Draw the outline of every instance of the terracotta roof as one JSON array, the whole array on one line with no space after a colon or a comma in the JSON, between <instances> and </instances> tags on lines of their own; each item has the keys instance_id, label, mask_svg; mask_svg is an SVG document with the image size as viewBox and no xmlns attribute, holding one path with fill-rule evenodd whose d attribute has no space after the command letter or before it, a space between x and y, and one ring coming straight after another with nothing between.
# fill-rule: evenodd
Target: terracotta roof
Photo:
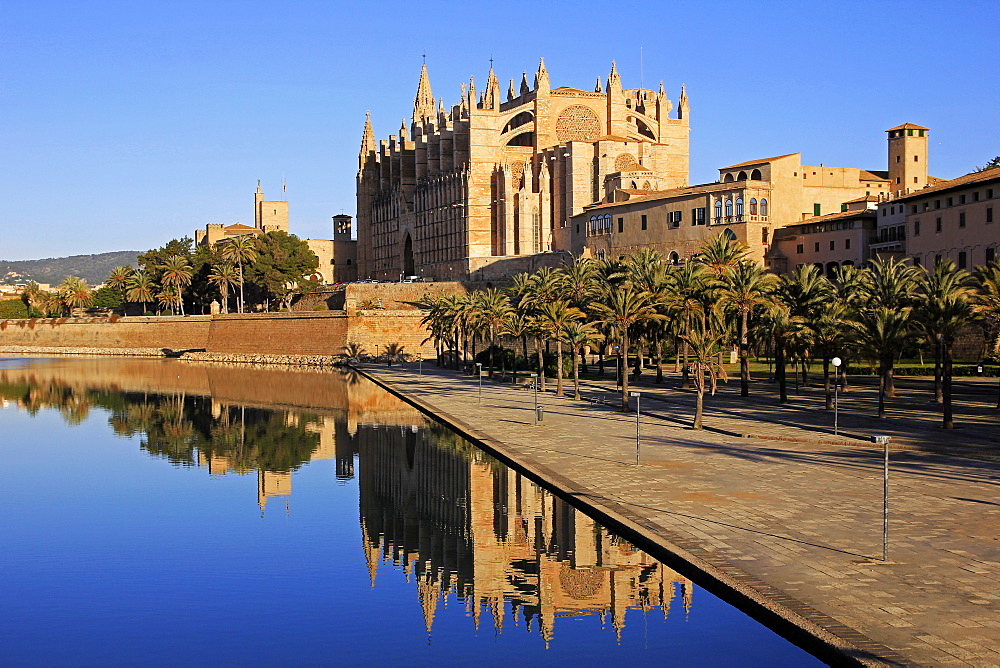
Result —
<instances>
[{"instance_id":1,"label":"terracotta roof","mask_svg":"<svg viewBox=\"0 0 1000 668\"><path fill-rule=\"evenodd\" d=\"M930 129L925 127L914 124L909 123L905 123L898 126L886 130L886 132L905 129L912 129L929 131Z\"/></svg>"},{"instance_id":2,"label":"terracotta roof","mask_svg":"<svg viewBox=\"0 0 1000 668\"><path fill-rule=\"evenodd\" d=\"M720 170L734 169L735 168L766 163L800 154L798 153L793 153L767 158L744 162L720 168Z\"/></svg>"},{"instance_id":3,"label":"terracotta roof","mask_svg":"<svg viewBox=\"0 0 1000 668\"><path fill-rule=\"evenodd\" d=\"M223 227L225 231L242 231L246 230L251 231L257 229L257 228L245 225L238 223Z\"/></svg>"},{"instance_id":4,"label":"terracotta roof","mask_svg":"<svg viewBox=\"0 0 1000 668\"><path fill-rule=\"evenodd\" d=\"M588 93L594 91L587 91L579 88L563 86L551 90L556 91L568 91Z\"/></svg>"},{"instance_id":5,"label":"terracotta roof","mask_svg":"<svg viewBox=\"0 0 1000 668\"><path fill-rule=\"evenodd\" d=\"M862 217L868 217L873 218L877 217L877 210L873 209L865 209L861 210L855 210L839 212L811 217L788 224L784 227L790 227L808 224L826 222L843 219Z\"/></svg>"},{"instance_id":6,"label":"terracotta roof","mask_svg":"<svg viewBox=\"0 0 1000 668\"><path fill-rule=\"evenodd\" d=\"M637 163L634 163L627 168L620 170L620 172L648 172L652 174L653 170L652 170L641 165Z\"/></svg>"},{"instance_id":7,"label":"terracotta roof","mask_svg":"<svg viewBox=\"0 0 1000 668\"><path fill-rule=\"evenodd\" d=\"M587 140L592 142L601 141L611 141L634 142L638 140L620 136L609 135L605 135L593 139Z\"/></svg>"},{"instance_id":8,"label":"terracotta roof","mask_svg":"<svg viewBox=\"0 0 1000 668\"><path fill-rule=\"evenodd\" d=\"M922 189L898 198L894 201L908 200L926 196L935 193L993 180L1000 180L1000 167L978 172L974 172L958 178L950 180L939 181L936 185L930 185Z\"/></svg>"},{"instance_id":9,"label":"terracotta roof","mask_svg":"<svg viewBox=\"0 0 1000 668\"><path fill-rule=\"evenodd\" d=\"M888 171L859 170L859 180L876 181L888 181Z\"/></svg>"},{"instance_id":10,"label":"terracotta roof","mask_svg":"<svg viewBox=\"0 0 1000 668\"><path fill-rule=\"evenodd\" d=\"M845 203L868 202L879 201L878 197L871 195L866 196L847 201Z\"/></svg>"}]
</instances>

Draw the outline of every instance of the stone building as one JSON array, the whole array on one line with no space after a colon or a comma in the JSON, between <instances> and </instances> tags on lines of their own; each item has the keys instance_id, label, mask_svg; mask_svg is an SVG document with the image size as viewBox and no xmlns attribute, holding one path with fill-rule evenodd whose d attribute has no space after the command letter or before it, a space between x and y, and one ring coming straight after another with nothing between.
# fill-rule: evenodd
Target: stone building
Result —
<instances>
[{"instance_id":1,"label":"stone building","mask_svg":"<svg viewBox=\"0 0 1000 668\"><path fill-rule=\"evenodd\" d=\"M862 263L869 258L868 243L874 234L874 203L895 198L941 180L927 175L927 128L906 123L888 130L888 169L883 172L858 168L802 165L799 152L721 167L717 182L653 192L623 188L605 193L604 201L590 205L572 219L572 252L597 257L624 255L641 247L653 247L677 262L693 256L706 239L722 233L748 246L752 259L766 263L776 271L791 271L798 264ZM805 234L823 234L853 230L851 243L843 234L829 238L810 237L810 241L791 242Z\"/></svg>"},{"instance_id":2,"label":"stone building","mask_svg":"<svg viewBox=\"0 0 1000 668\"><path fill-rule=\"evenodd\" d=\"M357 242L352 239L352 217L345 215L333 216L333 239L304 239L319 261L317 271L312 277L324 284L354 281L357 277ZM207 224L204 230L195 230L195 245L214 246L221 241L247 235L259 235L273 231L289 232L288 200L265 200L259 179L254 201L254 227L236 223L231 225Z\"/></svg>"},{"instance_id":3,"label":"stone building","mask_svg":"<svg viewBox=\"0 0 1000 668\"><path fill-rule=\"evenodd\" d=\"M422 67L411 119L387 140L376 142L369 115L362 136L357 183L358 255L359 277L395 280L406 274L438 279L501 278L539 262L538 255L571 248L570 219L609 193L623 189L653 191L686 186L688 175L689 102L682 87L676 114L661 84L659 91L624 87L614 63L605 82L599 78L593 91L567 87L552 88L543 60L530 86L525 72L518 87L512 78L505 97L491 67L483 92L478 94L474 80L462 85L459 102L446 109L443 99L434 100L426 65Z\"/></svg>"}]
</instances>

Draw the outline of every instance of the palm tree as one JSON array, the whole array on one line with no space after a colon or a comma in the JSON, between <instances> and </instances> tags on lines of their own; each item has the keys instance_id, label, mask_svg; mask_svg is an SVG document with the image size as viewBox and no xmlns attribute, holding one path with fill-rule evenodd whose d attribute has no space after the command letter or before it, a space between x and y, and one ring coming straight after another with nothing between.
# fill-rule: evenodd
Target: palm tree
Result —
<instances>
[{"instance_id":1,"label":"palm tree","mask_svg":"<svg viewBox=\"0 0 1000 668\"><path fill-rule=\"evenodd\" d=\"M146 310L146 304L154 301L155 297L154 290L156 286L153 280L146 274L142 272L136 272L130 278L127 284L126 298L131 302L139 302L142 306L143 314Z\"/></svg>"},{"instance_id":2,"label":"palm tree","mask_svg":"<svg viewBox=\"0 0 1000 668\"><path fill-rule=\"evenodd\" d=\"M782 277L779 295L789 308L791 317L800 318L804 325L814 320L819 310L832 299L835 290L833 285L813 264L797 266L793 273ZM808 359L811 355L811 332L806 328L798 328L787 340L788 347L797 354L802 366L802 383L807 384Z\"/></svg>"},{"instance_id":3,"label":"palm tree","mask_svg":"<svg viewBox=\"0 0 1000 668\"><path fill-rule=\"evenodd\" d=\"M724 367L716 361L720 350L721 337L697 326L692 333L684 337L691 347L691 351L694 361L696 397L695 413L691 428L702 429L705 386L705 372L709 374L713 382L720 372L724 374Z\"/></svg>"},{"instance_id":4,"label":"palm tree","mask_svg":"<svg viewBox=\"0 0 1000 668\"><path fill-rule=\"evenodd\" d=\"M224 314L228 312L228 305L229 291L230 287L239 284L240 278L235 267L231 264L227 263L215 265L208 277L209 281L219 289L222 299L222 309Z\"/></svg>"},{"instance_id":5,"label":"palm tree","mask_svg":"<svg viewBox=\"0 0 1000 668\"><path fill-rule=\"evenodd\" d=\"M355 342L349 342L344 346L342 348L344 357L355 362L366 352L364 347L362 344Z\"/></svg>"},{"instance_id":6,"label":"palm tree","mask_svg":"<svg viewBox=\"0 0 1000 668\"><path fill-rule=\"evenodd\" d=\"M32 317L32 311L41 311L40 307L44 300L44 292L36 282L30 281L26 285L22 294L22 298L28 308L28 316Z\"/></svg>"},{"instance_id":7,"label":"palm tree","mask_svg":"<svg viewBox=\"0 0 1000 668\"><path fill-rule=\"evenodd\" d=\"M813 342L822 360L824 380L825 402L826 409L833 409L833 400L829 376L830 361L837 355L844 355L847 341L849 310L846 303L839 301L828 301L820 307L815 317L810 324Z\"/></svg>"},{"instance_id":8,"label":"palm tree","mask_svg":"<svg viewBox=\"0 0 1000 668\"><path fill-rule=\"evenodd\" d=\"M508 297L498 290L491 288L483 292L479 293L478 306L480 313L480 321L487 327L489 338L489 377L494 378L494 352L496 345L496 339L501 330L501 326L512 312Z\"/></svg>"},{"instance_id":9,"label":"palm tree","mask_svg":"<svg viewBox=\"0 0 1000 668\"><path fill-rule=\"evenodd\" d=\"M708 282L709 276L704 265L693 262L687 262L669 274L670 283L669 288L672 304L683 320L680 330L680 337L683 343L682 389L690 388L688 365L689 342L683 338L690 335L693 318L698 315L702 303L699 296Z\"/></svg>"},{"instance_id":10,"label":"palm tree","mask_svg":"<svg viewBox=\"0 0 1000 668\"><path fill-rule=\"evenodd\" d=\"M68 309L83 308L90 305L93 301L93 294L86 282L81 278L73 276L67 276L57 288L58 293L62 302Z\"/></svg>"},{"instance_id":11,"label":"palm tree","mask_svg":"<svg viewBox=\"0 0 1000 668\"><path fill-rule=\"evenodd\" d=\"M903 261L890 258L884 261L874 260L869 263L869 270L862 272L861 298L865 306L860 309L882 308L894 311L901 316L905 314L907 335L904 342L901 338L900 343L910 344L913 340L910 319L910 312L917 286L918 268L906 265ZM887 385L884 389L886 396L891 397L895 396L894 380L891 365L880 382L884 381ZM903 344L895 352L902 352ZM884 321L882 325L888 325L890 321ZM873 352L874 358L879 358L878 354ZM868 318L868 324L875 322Z\"/></svg>"},{"instance_id":12,"label":"palm tree","mask_svg":"<svg viewBox=\"0 0 1000 668\"><path fill-rule=\"evenodd\" d=\"M244 282L243 265L254 261L257 256L256 241L252 235L242 235L219 243L221 256L225 261L237 264L239 271L239 280L240 296L238 309L240 313L244 313Z\"/></svg>"},{"instance_id":13,"label":"palm tree","mask_svg":"<svg viewBox=\"0 0 1000 668\"><path fill-rule=\"evenodd\" d=\"M664 320L665 316L658 313L648 294L639 291L629 285L616 288L607 287L600 300L592 305L597 322L606 324L610 330L619 336L621 343L621 355L623 360L627 361L629 348L629 329L635 325L652 320ZM622 372L622 411L629 411L628 376L627 372Z\"/></svg>"},{"instance_id":14,"label":"palm tree","mask_svg":"<svg viewBox=\"0 0 1000 668\"><path fill-rule=\"evenodd\" d=\"M178 255L166 257L160 267L162 271L161 281L165 288L171 288L176 297L175 301L182 316L184 315L183 302L183 289L192 282L193 268L187 263L187 259Z\"/></svg>"},{"instance_id":15,"label":"palm tree","mask_svg":"<svg viewBox=\"0 0 1000 668\"><path fill-rule=\"evenodd\" d=\"M539 325L548 338L555 340L557 345L556 372L557 379L556 396L563 396L563 358L562 354L563 332L569 323L582 319L584 315L580 309L569 306L568 302L560 300L543 304L539 317Z\"/></svg>"},{"instance_id":16,"label":"palm tree","mask_svg":"<svg viewBox=\"0 0 1000 668\"><path fill-rule=\"evenodd\" d=\"M935 390L940 378L943 409L943 425L945 429L954 429L952 403L952 349L957 332L970 323L975 315L972 298L971 276L966 270L956 268L953 261L946 260L939 263L930 271L925 270L920 279L920 287L915 314L917 327L930 339L935 342Z\"/></svg>"},{"instance_id":17,"label":"palm tree","mask_svg":"<svg viewBox=\"0 0 1000 668\"><path fill-rule=\"evenodd\" d=\"M720 279L729 271L745 260L748 254L748 247L723 233L705 241L699 249L697 261L708 269L711 274Z\"/></svg>"},{"instance_id":18,"label":"palm tree","mask_svg":"<svg viewBox=\"0 0 1000 668\"><path fill-rule=\"evenodd\" d=\"M783 301L779 301L764 314L762 324L764 328L771 336L774 346L775 373L774 377L779 387L779 402L784 403L788 402L786 374L786 353L789 342L804 325L803 318L796 316L792 316L789 307Z\"/></svg>"},{"instance_id":19,"label":"palm tree","mask_svg":"<svg viewBox=\"0 0 1000 668\"><path fill-rule=\"evenodd\" d=\"M573 321L566 324L562 331L561 340L569 345L572 351L573 363L574 399L581 400L579 381L579 352L582 347L587 345L600 336L596 327L591 323Z\"/></svg>"},{"instance_id":20,"label":"palm tree","mask_svg":"<svg viewBox=\"0 0 1000 668\"><path fill-rule=\"evenodd\" d=\"M386 347L387 366L391 367L393 359L398 360L403 354L404 346L397 343L389 343Z\"/></svg>"},{"instance_id":21,"label":"palm tree","mask_svg":"<svg viewBox=\"0 0 1000 668\"><path fill-rule=\"evenodd\" d=\"M879 365L879 390L878 417L885 418L885 397L889 396L889 389L892 385L893 365L897 354L914 341L914 331L912 327L909 307L895 309L880 305L861 309L856 322L851 323L860 346L870 357L877 360Z\"/></svg>"},{"instance_id":22,"label":"palm tree","mask_svg":"<svg viewBox=\"0 0 1000 668\"><path fill-rule=\"evenodd\" d=\"M178 302L181 301L181 298L173 287L166 286L161 289L157 295L157 299L158 303L161 308L170 308L172 312L176 314L178 309Z\"/></svg>"},{"instance_id":23,"label":"palm tree","mask_svg":"<svg viewBox=\"0 0 1000 668\"><path fill-rule=\"evenodd\" d=\"M976 284L976 292L974 298L974 308L976 313L987 325L986 345L992 343L991 354L996 355L1000 354L1000 337L997 336L1000 331L1000 262L995 261L987 265L977 268L975 276ZM1000 393L998 393L997 409L1000 409Z\"/></svg>"},{"instance_id":24,"label":"palm tree","mask_svg":"<svg viewBox=\"0 0 1000 668\"><path fill-rule=\"evenodd\" d=\"M526 365L528 362L528 345L527 340L532 331L532 324L530 320L526 315L512 311L511 316L505 319L501 330L502 334L509 336L513 339L520 339L522 343L523 355ZM517 373L516 348L515 347L513 374L516 383Z\"/></svg>"},{"instance_id":25,"label":"palm tree","mask_svg":"<svg viewBox=\"0 0 1000 668\"><path fill-rule=\"evenodd\" d=\"M105 282L107 286L124 293L127 287L129 280L133 273L132 266L124 265L113 268Z\"/></svg>"},{"instance_id":26,"label":"palm tree","mask_svg":"<svg viewBox=\"0 0 1000 668\"><path fill-rule=\"evenodd\" d=\"M723 286L720 301L722 305L735 311L739 317L739 346L741 389L741 396L748 396L750 376L749 369L749 319L752 312L759 307L765 307L773 302L776 285L778 280L776 276L765 271L762 266L754 262L743 260L731 267L723 276Z\"/></svg>"}]
</instances>

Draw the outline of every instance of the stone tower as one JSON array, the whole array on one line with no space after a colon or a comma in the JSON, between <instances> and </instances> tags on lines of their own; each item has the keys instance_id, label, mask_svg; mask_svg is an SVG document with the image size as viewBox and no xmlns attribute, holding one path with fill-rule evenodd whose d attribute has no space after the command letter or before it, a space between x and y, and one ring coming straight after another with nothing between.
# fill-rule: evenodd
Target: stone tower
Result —
<instances>
[{"instance_id":1,"label":"stone tower","mask_svg":"<svg viewBox=\"0 0 1000 668\"><path fill-rule=\"evenodd\" d=\"M888 135L888 168L891 193L896 197L924 188L928 181L928 143L929 129L915 124L905 123L885 131Z\"/></svg>"}]
</instances>

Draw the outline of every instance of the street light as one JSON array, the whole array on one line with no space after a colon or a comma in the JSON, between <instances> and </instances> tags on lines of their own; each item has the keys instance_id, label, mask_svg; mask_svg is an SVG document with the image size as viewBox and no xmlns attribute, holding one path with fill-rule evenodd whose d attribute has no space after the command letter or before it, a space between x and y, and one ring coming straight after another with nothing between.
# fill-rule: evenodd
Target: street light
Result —
<instances>
[{"instance_id":1,"label":"street light","mask_svg":"<svg viewBox=\"0 0 1000 668\"><path fill-rule=\"evenodd\" d=\"M376 350L375 361L377 364L379 357L379 345L381 344L376 343L375 346Z\"/></svg>"},{"instance_id":2,"label":"street light","mask_svg":"<svg viewBox=\"0 0 1000 668\"><path fill-rule=\"evenodd\" d=\"M629 396L636 399L636 465L640 465L640 392L629 391Z\"/></svg>"},{"instance_id":3,"label":"street light","mask_svg":"<svg viewBox=\"0 0 1000 668\"><path fill-rule=\"evenodd\" d=\"M838 435L838 402L839 380L839 369L842 363L840 356L832 358L831 363L833 364L835 371L835 381L834 385L835 393L835 398L834 405L835 410L834 429L835 435Z\"/></svg>"},{"instance_id":4,"label":"street light","mask_svg":"<svg viewBox=\"0 0 1000 668\"><path fill-rule=\"evenodd\" d=\"M419 354L418 356L419 370L419 374L422 375L422 354Z\"/></svg>"},{"instance_id":5,"label":"street light","mask_svg":"<svg viewBox=\"0 0 1000 668\"><path fill-rule=\"evenodd\" d=\"M883 549L882 562L888 561L888 505L889 483L889 446L890 436L874 436L873 441L884 446L883 469L884 476L883 495Z\"/></svg>"},{"instance_id":6,"label":"street light","mask_svg":"<svg viewBox=\"0 0 1000 668\"><path fill-rule=\"evenodd\" d=\"M479 397L478 402L481 406L482 394L482 363L477 362L475 364L477 371L477 375L479 379Z\"/></svg>"}]
</instances>

